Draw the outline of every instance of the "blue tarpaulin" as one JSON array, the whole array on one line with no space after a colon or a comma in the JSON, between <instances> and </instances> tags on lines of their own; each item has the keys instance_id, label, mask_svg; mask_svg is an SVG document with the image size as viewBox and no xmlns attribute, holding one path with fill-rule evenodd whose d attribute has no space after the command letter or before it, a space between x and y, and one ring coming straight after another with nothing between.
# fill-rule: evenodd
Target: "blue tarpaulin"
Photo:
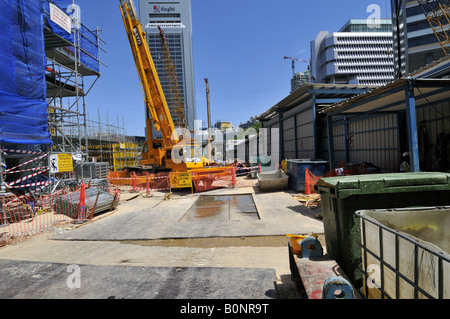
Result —
<instances>
[{"instance_id":1,"label":"blue tarpaulin","mask_svg":"<svg viewBox=\"0 0 450 319\"><path fill-rule=\"evenodd\" d=\"M82 63L94 71L99 72L100 70L99 62L98 57L98 36L88 29L82 24L81 31L80 43L81 49L81 54L80 59Z\"/></svg>"},{"instance_id":2,"label":"blue tarpaulin","mask_svg":"<svg viewBox=\"0 0 450 319\"><path fill-rule=\"evenodd\" d=\"M44 45L42 8L40 0L0 0L0 7L0 133L0 143L35 144L51 144L51 137L48 129L45 73L46 61Z\"/></svg>"},{"instance_id":3,"label":"blue tarpaulin","mask_svg":"<svg viewBox=\"0 0 450 319\"><path fill-rule=\"evenodd\" d=\"M50 4L48 0L43 0L43 14L44 18L48 24L53 33L57 34L58 35L66 40L71 42L72 44L74 40L74 38L73 34L71 31L70 33L65 30L57 24L50 20ZM57 1L59 0L53 0L52 3L54 4L65 12L66 12L67 7L73 2L71 1L63 0Z\"/></svg>"},{"instance_id":4,"label":"blue tarpaulin","mask_svg":"<svg viewBox=\"0 0 450 319\"><path fill-rule=\"evenodd\" d=\"M0 0L0 143L33 144L47 144L52 143L48 128L46 95L47 91L45 76L46 62L44 32L44 20L54 33L73 43L73 32L70 33L51 21L50 16L50 6L48 0ZM81 63L97 72L100 70L98 58L98 36L82 25L80 31ZM72 4L72 0L53 0L52 2L64 11Z\"/></svg>"},{"instance_id":5,"label":"blue tarpaulin","mask_svg":"<svg viewBox=\"0 0 450 319\"><path fill-rule=\"evenodd\" d=\"M81 25L81 29L79 30L80 38L79 36L80 41L79 45L81 49L80 52L80 62L91 69L96 72L100 71L98 56L98 37L96 33L91 31L83 25ZM52 31L63 38L74 44L74 37L73 32L69 34L68 32L56 24L51 21L49 15L50 9L49 0L44 0L43 5L44 13L44 17L48 23ZM72 4L72 0L54 0L51 2L57 6L69 15L72 14L72 10L68 12L68 7ZM67 48L72 51L72 48Z\"/></svg>"}]
</instances>

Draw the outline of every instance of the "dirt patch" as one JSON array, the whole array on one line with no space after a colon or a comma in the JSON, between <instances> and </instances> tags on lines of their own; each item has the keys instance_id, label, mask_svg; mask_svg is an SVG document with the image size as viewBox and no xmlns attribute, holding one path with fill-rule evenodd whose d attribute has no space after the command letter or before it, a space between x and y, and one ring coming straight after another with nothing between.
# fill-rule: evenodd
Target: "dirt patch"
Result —
<instances>
[{"instance_id":1,"label":"dirt patch","mask_svg":"<svg viewBox=\"0 0 450 319\"><path fill-rule=\"evenodd\" d=\"M283 236L267 236L245 237L220 237L198 238L168 239L146 240L140 240L120 241L120 243L127 244L131 244L145 246L174 247L206 248L233 247L286 247L289 241L287 236L281 235ZM324 247L325 240L323 234L319 234L319 240Z\"/></svg>"}]
</instances>

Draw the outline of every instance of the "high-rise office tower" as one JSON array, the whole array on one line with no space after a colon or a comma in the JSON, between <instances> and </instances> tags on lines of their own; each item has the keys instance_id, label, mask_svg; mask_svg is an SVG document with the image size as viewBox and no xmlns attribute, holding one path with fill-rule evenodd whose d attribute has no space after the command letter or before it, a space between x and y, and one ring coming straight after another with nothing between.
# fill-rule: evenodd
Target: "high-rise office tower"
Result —
<instances>
[{"instance_id":1,"label":"high-rise office tower","mask_svg":"<svg viewBox=\"0 0 450 319\"><path fill-rule=\"evenodd\" d=\"M319 33L315 40L311 42L311 78L315 83L353 84L379 86L386 84L394 79L394 73L392 29L391 19L380 19L378 26L374 26L368 25L367 20L350 19L338 32L329 33L328 31L323 31Z\"/></svg>"},{"instance_id":2,"label":"high-rise office tower","mask_svg":"<svg viewBox=\"0 0 450 319\"><path fill-rule=\"evenodd\" d=\"M191 0L159 0L157 1L139 0L140 21L146 33L149 46L168 105L175 123L177 122L175 109L177 105L173 105L170 98L170 79L166 77L164 69L163 48L161 42L159 27L162 29L166 37L176 71L181 99L184 103L186 123L189 130L194 130L194 122L196 117L195 94L193 60L192 31Z\"/></svg>"},{"instance_id":3,"label":"high-rise office tower","mask_svg":"<svg viewBox=\"0 0 450 319\"><path fill-rule=\"evenodd\" d=\"M306 83L310 83L310 74L309 67L308 70L303 71L305 72L299 72L295 73L291 80L291 93L293 92Z\"/></svg>"}]
</instances>

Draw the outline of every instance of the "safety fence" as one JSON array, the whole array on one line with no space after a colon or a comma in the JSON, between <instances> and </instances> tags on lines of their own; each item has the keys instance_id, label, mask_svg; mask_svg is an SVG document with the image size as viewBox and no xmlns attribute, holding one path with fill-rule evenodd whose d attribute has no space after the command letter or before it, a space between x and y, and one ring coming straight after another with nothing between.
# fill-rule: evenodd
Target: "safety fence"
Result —
<instances>
[{"instance_id":1,"label":"safety fence","mask_svg":"<svg viewBox=\"0 0 450 319\"><path fill-rule=\"evenodd\" d=\"M314 187L318 180L322 178L340 176L358 175L365 174L370 174L379 172L379 168L375 167L370 163L365 162L359 163L344 163L342 160L341 166L334 169L320 176L315 175L307 168L305 168L305 194L310 195L315 193Z\"/></svg>"},{"instance_id":2,"label":"safety fence","mask_svg":"<svg viewBox=\"0 0 450 319\"><path fill-rule=\"evenodd\" d=\"M321 177L322 179L322 176L320 177L315 176L307 167L305 170L305 194L308 195L315 193L314 186Z\"/></svg>"},{"instance_id":3,"label":"safety fence","mask_svg":"<svg viewBox=\"0 0 450 319\"><path fill-rule=\"evenodd\" d=\"M210 168L202 170L196 170L191 173L193 183L195 192L202 192L218 188L232 186L235 184L235 167L218 167L216 168Z\"/></svg>"},{"instance_id":4,"label":"safety fence","mask_svg":"<svg viewBox=\"0 0 450 319\"><path fill-rule=\"evenodd\" d=\"M170 190L170 179L169 181L170 173L160 173L152 174L146 173L137 175L135 172L131 173L125 172L112 172L111 170L107 177L109 184L110 189L114 190L123 191L145 191L148 193L155 191Z\"/></svg>"},{"instance_id":5,"label":"safety fence","mask_svg":"<svg viewBox=\"0 0 450 319\"><path fill-rule=\"evenodd\" d=\"M154 191L161 191L175 189L192 189L193 192L203 192L219 188L228 187L233 187L254 186L254 181L246 183L236 178L240 176L246 176L254 172L261 172L261 166L247 167L244 165L234 165L225 167L211 167L203 169L198 169L187 172L169 172L153 174L147 173L136 174L136 172L131 173L125 172L110 172L108 176L110 187L123 191L144 191L147 193Z\"/></svg>"},{"instance_id":6,"label":"safety fence","mask_svg":"<svg viewBox=\"0 0 450 319\"><path fill-rule=\"evenodd\" d=\"M53 193L49 195L34 193L30 195L17 196L12 193L8 193L0 197L0 246L10 244L17 243L41 233L54 230L72 223L83 223L91 220L98 211L113 210L118 206L120 199L120 193L92 187L86 187L83 181L80 187L74 189L66 188Z\"/></svg>"},{"instance_id":7,"label":"safety fence","mask_svg":"<svg viewBox=\"0 0 450 319\"><path fill-rule=\"evenodd\" d=\"M51 186L43 185L47 189L46 193L38 189L22 195L15 195L12 191L0 196L0 246L7 244L14 244L42 233L65 227L71 224L84 223L93 219L98 213L114 210L120 204L120 193L128 191L144 191L148 193L155 191L171 191L175 189L190 189L194 192L202 192L219 188L234 187L254 186L256 179L244 180L244 175L260 172L261 166L247 167L234 165L225 167L213 167L185 172L170 172L154 174L145 173L141 174L122 172L109 172L106 185L93 185L83 182L77 187L66 187L47 195Z\"/></svg>"},{"instance_id":8,"label":"safety fence","mask_svg":"<svg viewBox=\"0 0 450 319\"><path fill-rule=\"evenodd\" d=\"M10 168L5 165L3 170L0 170L2 184L1 182L0 188L10 190L32 188L36 188L42 189L51 184L46 178L42 178L44 173L49 172L49 166L41 164L48 161L45 159L51 152L41 152L24 150L6 149L0 149L0 154L6 156L12 156L20 154L24 156L31 157L29 160L25 161L20 164ZM16 176L19 175L20 177L12 181L8 182L5 179L9 176ZM37 168L36 165L43 165ZM34 165L34 168L29 166Z\"/></svg>"}]
</instances>

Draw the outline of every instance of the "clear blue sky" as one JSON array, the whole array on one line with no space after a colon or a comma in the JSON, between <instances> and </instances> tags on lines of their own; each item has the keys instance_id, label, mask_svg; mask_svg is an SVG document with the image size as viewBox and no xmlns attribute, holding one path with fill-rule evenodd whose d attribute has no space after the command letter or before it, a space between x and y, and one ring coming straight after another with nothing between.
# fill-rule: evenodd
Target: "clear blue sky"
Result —
<instances>
[{"instance_id":1,"label":"clear blue sky","mask_svg":"<svg viewBox=\"0 0 450 319\"><path fill-rule=\"evenodd\" d=\"M292 71L290 61L282 58L288 56L308 60L310 56L310 41L314 39L320 31L336 32L350 19L367 19L370 14L366 10L370 4L380 5L382 18L388 17L390 10L390 0L347 0L343 1L329 0L282 0L278 1L258 0L191 0L193 25L193 41L197 118L207 124L205 77L209 78L212 120L230 121L236 125L264 112L289 94ZM107 44L104 48L108 53L102 53L101 60L109 67L103 67L101 76L86 99L86 106L91 118L97 119L97 108L99 106L102 120L106 122L106 113L108 109L110 122L117 123L117 116L122 126L122 118L128 135L144 135L144 110L143 97L119 9L119 0L75 0L81 8L81 20L88 28L95 29L98 25L102 32L102 38ZM307 68L305 63L297 62L295 71L303 71Z\"/></svg>"}]
</instances>

